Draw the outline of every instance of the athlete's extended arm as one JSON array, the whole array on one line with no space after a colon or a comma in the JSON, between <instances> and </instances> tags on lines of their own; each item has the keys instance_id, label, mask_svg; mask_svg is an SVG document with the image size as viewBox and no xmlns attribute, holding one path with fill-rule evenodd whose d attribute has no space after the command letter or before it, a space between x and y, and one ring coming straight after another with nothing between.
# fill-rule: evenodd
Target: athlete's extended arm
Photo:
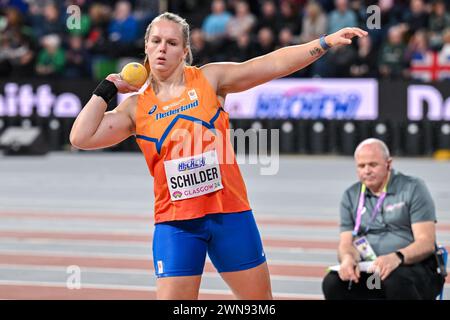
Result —
<instances>
[{"instance_id":1,"label":"athlete's extended arm","mask_svg":"<svg viewBox=\"0 0 450 320\"><path fill-rule=\"evenodd\" d=\"M276 78L282 77L304 68L315 61L325 53L321 46L318 39L305 44L288 46L241 63L233 63L225 62L208 64L202 67L203 72L216 90L217 93L224 97L228 93L243 91ZM351 39L356 36L362 37L367 35L367 32L358 28L345 28L325 37L326 44L331 47L351 44Z\"/></svg>"},{"instance_id":2,"label":"athlete's extended arm","mask_svg":"<svg viewBox=\"0 0 450 320\"><path fill-rule=\"evenodd\" d=\"M137 95L130 96L118 105L114 110L106 112L107 104L104 99L94 94L77 117L73 125L70 135L70 141L72 145L80 149L88 150L108 147L116 144L122 141L134 133L135 129L135 125L132 114L133 110L137 102ZM129 85L125 82L116 74L112 74L106 78L113 82L121 93L133 92L139 89Z\"/></svg>"}]
</instances>

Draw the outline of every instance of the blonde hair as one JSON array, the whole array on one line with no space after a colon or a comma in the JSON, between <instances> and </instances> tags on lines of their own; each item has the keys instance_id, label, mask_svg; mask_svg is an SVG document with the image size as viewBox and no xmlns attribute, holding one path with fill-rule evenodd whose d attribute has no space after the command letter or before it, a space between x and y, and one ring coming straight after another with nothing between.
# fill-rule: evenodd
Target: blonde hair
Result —
<instances>
[{"instance_id":1,"label":"blonde hair","mask_svg":"<svg viewBox=\"0 0 450 320\"><path fill-rule=\"evenodd\" d=\"M145 45L146 45L152 28L155 22L162 20L167 20L176 23L182 27L182 31L183 43L184 47L188 49L188 53L186 57L185 62L187 65L191 65L193 58L190 43L190 28L188 24L185 19L176 14L168 12L164 12L166 13L161 14L152 20L152 21L148 26L146 30L145 37ZM146 54L144 61L144 65L149 73L150 75L150 67L147 56Z\"/></svg>"}]
</instances>

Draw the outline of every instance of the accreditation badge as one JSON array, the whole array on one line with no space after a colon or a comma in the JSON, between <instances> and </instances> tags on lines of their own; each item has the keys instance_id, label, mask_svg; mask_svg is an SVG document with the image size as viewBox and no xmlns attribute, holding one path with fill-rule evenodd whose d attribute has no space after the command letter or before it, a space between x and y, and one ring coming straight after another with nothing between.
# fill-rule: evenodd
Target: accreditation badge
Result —
<instances>
[{"instance_id":1,"label":"accreditation badge","mask_svg":"<svg viewBox=\"0 0 450 320\"><path fill-rule=\"evenodd\" d=\"M376 259L377 257L375 253L370 244L365 236L363 236L355 239L353 242L354 247L356 248L360 255L363 261L372 261Z\"/></svg>"},{"instance_id":2,"label":"accreditation badge","mask_svg":"<svg viewBox=\"0 0 450 320\"><path fill-rule=\"evenodd\" d=\"M216 150L212 150L195 156L164 161L165 172L168 186L172 202L196 197L214 192L223 189L219 163Z\"/></svg>"}]
</instances>

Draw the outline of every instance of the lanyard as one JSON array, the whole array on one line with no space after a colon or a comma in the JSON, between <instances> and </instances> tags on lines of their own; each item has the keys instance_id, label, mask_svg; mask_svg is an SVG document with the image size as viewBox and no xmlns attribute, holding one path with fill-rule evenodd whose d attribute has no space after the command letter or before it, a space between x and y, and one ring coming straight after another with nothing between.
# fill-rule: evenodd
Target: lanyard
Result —
<instances>
[{"instance_id":1,"label":"lanyard","mask_svg":"<svg viewBox=\"0 0 450 320\"><path fill-rule=\"evenodd\" d=\"M361 223L362 213L363 207L364 209L365 198L365 194L366 188L365 184L362 184L361 189L358 205L355 226L353 232L353 236L357 236ZM376 216L380 210L382 204L386 196L387 192L387 184L386 184L380 196L379 197L375 207L373 211L369 222L366 228L365 232L367 233L370 229L370 225L374 220Z\"/></svg>"}]
</instances>

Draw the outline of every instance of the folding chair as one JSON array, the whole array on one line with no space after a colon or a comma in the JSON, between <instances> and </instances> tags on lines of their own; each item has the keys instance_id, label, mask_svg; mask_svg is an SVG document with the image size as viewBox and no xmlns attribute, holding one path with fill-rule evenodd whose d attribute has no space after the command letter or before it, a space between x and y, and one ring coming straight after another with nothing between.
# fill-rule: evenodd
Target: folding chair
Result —
<instances>
[{"instance_id":1,"label":"folding chair","mask_svg":"<svg viewBox=\"0 0 450 320\"><path fill-rule=\"evenodd\" d=\"M446 248L442 245L436 245L436 256L438 268L437 269L438 273L444 278L444 283L441 291L439 295L439 300L443 300L444 291L445 285L445 278L447 275L447 269L448 253Z\"/></svg>"}]
</instances>

